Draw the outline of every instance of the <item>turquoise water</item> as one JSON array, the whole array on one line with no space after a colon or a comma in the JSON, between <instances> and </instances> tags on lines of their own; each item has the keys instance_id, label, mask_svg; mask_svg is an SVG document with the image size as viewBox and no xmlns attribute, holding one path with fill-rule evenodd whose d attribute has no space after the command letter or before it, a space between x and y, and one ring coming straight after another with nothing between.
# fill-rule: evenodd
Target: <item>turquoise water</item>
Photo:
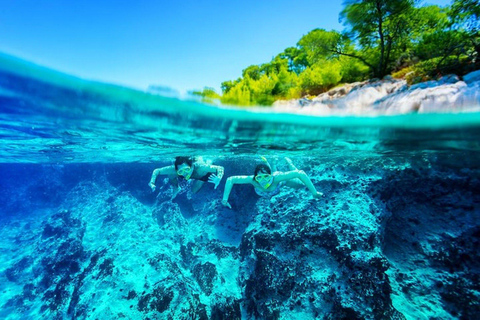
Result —
<instances>
[{"instance_id":1,"label":"turquoise water","mask_svg":"<svg viewBox=\"0 0 480 320\"><path fill-rule=\"evenodd\" d=\"M195 101L167 98L108 84L90 82L58 73L8 57L2 56L0 60L2 109L1 118L1 147L0 162L50 163L55 162L148 162L157 161L158 157L201 153L205 155L225 156L232 155L276 154L280 152L292 156L329 156L333 152L335 156L396 154L423 151L467 151L477 152L480 148L480 114L418 114L376 117L318 117L275 113L269 113L268 108L220 108Z\"/></svg>"},{"instance_id":2,"label":"turquoise water","mask_svg":"<svg viewBox=\"0 0 480 320\"><path fill-rule=\"evenodd\" d=\"M480 114L416 114L376 117L319 117L273 113L267 108L245 108L207 105L197 100L169 98L108 84L86 81L1 55L0 60L0 208L1 212L0 317L10 319L332 319L472 319L480 313L479 277L480 199ZM220 206L226 176L251 174L261 155L279 158L279 170L289 170L283 157L290 157L298 168L304 170L324 197L315 201L306 189L284 189L271 198L257 197L249 185L235 186L230 199L232 210ZM225 177L217 190L207 183L197 195L186 182L177 198L170 201L171 187L162 177L154 194L147 185L153 169L171 164L177 155L196 155L225 168Z\"/></svg>"}]
</instances>

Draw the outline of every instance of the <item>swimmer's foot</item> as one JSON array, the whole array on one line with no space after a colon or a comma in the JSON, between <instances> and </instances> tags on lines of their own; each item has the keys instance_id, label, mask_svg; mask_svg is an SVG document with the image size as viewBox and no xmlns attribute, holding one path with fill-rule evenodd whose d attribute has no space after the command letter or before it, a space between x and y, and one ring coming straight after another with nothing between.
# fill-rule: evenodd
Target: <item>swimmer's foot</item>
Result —
<instances>
[{"instance_id":1,"label":"swimmer's foot","mask_svg":"<svg viewBox=\"0 0 480 320\"><path fill-rule=\"evenodd\" d=\"M317 199L324 197L324 194L321 192L317 192L313 197Z\"/></svg>"},{"instance_id":2,"label":"swimmer's foot","mask_svg":"<svg viewBox=\"0 0 480 320\"><path fill-rule=\"evenodd\" d=\"M228 201L226 200L222 200L221 204L225 207L226 207L230 209L232 209L232 208Z\"/></svg>"}]
</instances>

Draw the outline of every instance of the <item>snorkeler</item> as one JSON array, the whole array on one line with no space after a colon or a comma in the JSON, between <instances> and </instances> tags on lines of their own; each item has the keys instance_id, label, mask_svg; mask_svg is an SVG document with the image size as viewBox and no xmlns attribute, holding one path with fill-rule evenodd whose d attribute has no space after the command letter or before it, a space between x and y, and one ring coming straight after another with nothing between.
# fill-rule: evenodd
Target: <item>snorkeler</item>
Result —
<instances>
[{"instance_id":1,"label":"snorkeler","mask_svg":"<svg viewBox=\"0 0 480 320\"><path fill-rule=\"evenodd\" d=\"M253 176L232 176L227 179L223 196L222 205L231 208L231 206L228 201L231 190L234 184L249 184L253 185L255 192L261 196L272 196L278 194L282 186L287 186L296 189L303 186L306 186L315 198L323 197L323 193L317 191L309 178L304 171L297 169L289 158L285 158L291 171L283 172L274 170L272 174L272 169L265 158L263 156L262 158L264 162L256 166Z\"/></svg>"},{"instance_id":2,"label":"snorkeler","mask_svg":"<svg viewBox=\"0 0 480 320\"><path fill-rule=\"evenodd\" d=\"M155 184L158 176L161 175L167 175L171 184L172 184L176 187L171 198L174 199L181 189L178 184L178 179L190 180L191 179L196 180L193 185L192 188L193 193L198 192L205 182L213 183L216 190L224 174L224 169L222 166L218 166L206 163L199 158L191 157L184 157L180 156L175 158L174 165L159 168L154 170L149 184L153 192L156 188Z\"/></svg>"}]
</instances>

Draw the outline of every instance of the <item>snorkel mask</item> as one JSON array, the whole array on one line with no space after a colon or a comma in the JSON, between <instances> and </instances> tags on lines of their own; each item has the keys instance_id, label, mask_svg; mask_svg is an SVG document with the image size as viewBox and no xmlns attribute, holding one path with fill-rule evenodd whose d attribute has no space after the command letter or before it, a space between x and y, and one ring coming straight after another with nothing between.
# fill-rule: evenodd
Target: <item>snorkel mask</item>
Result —
<instances>
[{"instance_id":1,"label":"snorkel mask","mask_svg":"<svg viewBox=\"0 0 480 320\"><path fill-rule=\"evenodd\" d=\"M260 156L261 160L265 163L264 166L268 167L266 168L261 168L257 173L255 177L255 181L259 183L262 188L267 189L268 189L273 182L273 176L270 172L271 172L271 169L270 165L267 160L264 156Z\"/></svg>"},{"instance_id":2,"label":"snorkel mask","mask_svg":"<svg viewBox=\"0 0 480 320\"><path fill-rule=\"evenodd\" d=\"M255 177L255 181L257 181L264 189L268 189L269 188L273 181L273 177L271 174L265 173L260 173L262 174L257 174Z\"/></svg>"},{"instance_id":3,"label":"snorkel mask","mask_svg":"<svg viewBox=\"0 0 480 320\"><path fill-rule=\"evenodd\" d=\"M177 175L182 176L185 180L189 180L193 172L193 167L184 167L177 170Z\"/></svg>"}]
</instances>

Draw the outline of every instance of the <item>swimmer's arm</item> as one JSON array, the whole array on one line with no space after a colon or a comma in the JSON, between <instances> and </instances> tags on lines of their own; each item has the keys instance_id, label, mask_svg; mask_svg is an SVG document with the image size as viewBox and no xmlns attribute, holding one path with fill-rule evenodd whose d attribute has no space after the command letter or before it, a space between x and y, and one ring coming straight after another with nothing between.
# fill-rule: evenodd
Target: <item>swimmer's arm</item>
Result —
<instances>
[{"instance_id":1,"label":"swimmer's arm","mask_svg":"<svg viewBox=\"0 0 480 320\"><path fill-rule=\"evenodd\" d=\"M156 180L159 175L170 175L168 176L176 175L176 173L174 165L172 165L170 166L164 167L155 169L152 174L151 179L149 183L149 185L154 191L155 189L155 184Z\"/></svg>"},{"instance_id":2,"label":"swimmer's arm","mask_svg":"<svg viewBox=\"0 0 480 320\"><path fill-rule=\"evenodd\" d=\"M211 168L212 168L216 171L213 172L216 172L216 176L221 179L223 178L224 174L224 167L215 165L212 165Z\"/></svg>"},{"instance_id":3,"label":"swimmer's arm","mask_svg":"<svg viewBox=\"0 0 480 320\"><path fill-rule=\"evenodd\" d=\"M274 157L270 162L271 167L272 171L273 172L279 171L277 169L278 158L276 157Z\"/></svg>"},{"instance_id":4,"label":"swimmer's arm","mask_svg":"<svg viewBox=\"0 0 480 320\"><path fill-rule=\"evenodd\" d=\"M266 164L272 169L272 172L276 172L277 170L277 166L278 158L276 156L272 158L271 162L268 161L265 156L260 156L260 157L265 163Z\"/></svg>"},{"instance_id":5,"label":"swimmer's arm","mask_svg":"<svg viewBox=\"0 0 480 320\"><path fill-rule=\"evenodd\" d=\"M312 194L315 197L321 196L324 194L319 192L318 192L310 179L307 175L303 170L295 170L291 171L279 173L274 176L276 181L286 181L294 179L299 179L308 189Z\"/></svg>"},{"instance_id":6,"label":"swimmer's arm","mask_svg":"<svg viewBox=\"0 0 480 320\"><path fill-rule=\"evenodd\" d=\"M234 184L252 184L253 178L253 176L230 176L226 181L223 197L222 204L226 205L228 202L229 196L231 192L232 188Z\"/></svg>"}]
</instances>

